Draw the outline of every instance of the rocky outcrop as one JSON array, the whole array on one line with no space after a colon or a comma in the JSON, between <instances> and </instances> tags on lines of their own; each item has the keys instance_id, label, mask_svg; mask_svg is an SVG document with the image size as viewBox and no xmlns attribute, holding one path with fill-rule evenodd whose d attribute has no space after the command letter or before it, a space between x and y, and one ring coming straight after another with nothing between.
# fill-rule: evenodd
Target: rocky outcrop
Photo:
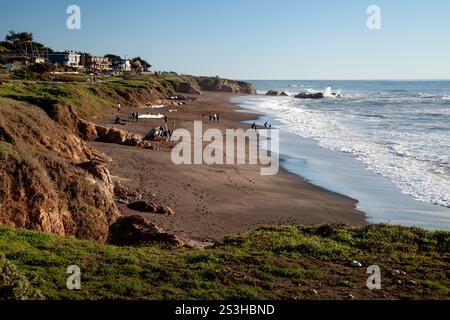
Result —
<instances>
[{"instance_id":1,"label":"rocky outcrop","mask_svg":"<svg viewBox=\"0 0 450 320\"><path fill-rule=\"evenodd\" d=\"M266 94L268 96L289 96L289 94L285 92L281 92L273 90L269 90Z\"/></svg>"},{"instance_id":2,"label":"rocky outcrop","mask_svg":"<svg viewBox=\"0 0 450 320\"><path fill-rule=\"evenodd\" d=\"M101 242L106 240L109 226L120 214L114 202L113 193L114 188L107 170L102 163L107 157L98 153L65 127L52 120L38 107L24 103L0 98L0 225L4 226L29 229L61 235L69 235Z\"/></svg>"},{"instance_id":3,"label":"rocky outcrop","mask_svg":"<svg viewBox=\"0 0 450 320\"><path fill-rule=\"evenodd\" d=\"M150 141L146 141L142 136L137 134L133 134L125 130L112 127L105 127L97 125L95 128L97 137L96 141L107 143L112 143L124 145L129 146L133 146L140 147L146 149L155 150Z\"/></svg>"},{"instance_id":4,"label":"rocky outcrop","mask_svg":"<svg viewBox=\"0 0 450 320\"><path fill-rule=\"evenodd\" d=\"M125 186L120 183L121 182L116 181L115 183L114 181L114 193L118 198L123 200L127 200L129 192L129 189Z\"/></svg>"},{"instance_id":5,"label":"rocky outcrop","mask_svg":"<svg viewBox=\"0 0 450 320\"><path fill-rule=\"evenodd\" d=\"M172 86L176 92L180 93L200 95L201 91L197 84L193 81L180 81L182 82L174 81L169 81Z\"/></svg>"},{"instance_id":6,"label":"rocky outcrop","mask_svg":"<svg viewBox=\"0 0 450 320\"><path fill-rule=\"evenodd\" d=\"M101 163L97 161L90 161L82 163L76 165L92 175L95 178L99 180L104 183L104 186L112 193L114 192L115 188L115 186L110 176L109 170Z\"/></svg>"},{"instance_id":7,"label":"rocky outcrop","mask_svg":"<svg viewBox=\"0 0 450 320\"><path fill-rule=\"evenodd\" d=\"M247 82L239 81L234 81L239 85L240 91L240 92L245 94L256 95L257 93L256 87L253 85Z\"/></svg>"},{"instance_id":8,"label":"rocky outcrop","mask_svg":"<svg viewBox=\"0 0 450 320\"><path fill-rule=\"evenodd\" d=\"M226 92L233 93L252 94L256 94L257 92L255 87L251 84L246 82L240 81L235 81L226 79L222 79L217 77L213 78L199 77L195 79L202 91Z\"/></svg>"},{"instance_id":9,"label":"rocky outcrop","mask_svg":"<svg viewBox=\"0 0 450 320\"><path fill-rule=\"evenodd\" d=\"M252 84L242 81L237 81L219 78L220 77L205 77L183 76L172 77L167 80L176 92L190 94L199 94L203 91L224 92L240 94L257 94L256 88Z\"/></svg>"},{"instance_id":10,"label":"rocky outcrop","mask_svg":"<svg viewBox=\"0 0 450 320\"><path fill-rule=\"evenodd\" d=\"M138 215L120 217L114 224L112 224L109 230L108 243L119 246L133 246L160 243L179 247L184 246L185 242L180 238L175 235L166 232L146 218Z\"/></svg>"},{"instance_id":11,"label":"rocky outcrop","mask_svg":"<svg viewBox=\"0 0 450 320\"><path fill-rule=\"evenodd\" d=\"M295 98L304 99L320 99L324 98L324 97L323 93L319 93L321 92L317 93L299 93L299 94L295 96Z\"/></svg>"},{"instance_id":12,"label":"rocky outcrop","mask_svg":"<svg viewBox=\"0 0 450 320\"><path fill-rule=\"evenodd\" d=\"M132 210L141 212L152 213L167 215L172 215L176 213L170 208L171 207L158 205L148 201L137 201L132 203L128 204L128 208Z\"/></svg>"},{"instance_id":13,"label":"rocky outcrop","mask_svg":"<svg viewBox=\"0 0 450 320\"><path fill-rule=\"evenodd\" d=\"M194 84L189 82L181 82L177 87L177 92L191 94L200 95L201 93L200 89Z\"/></svg>"},{"instance_id":14,"label":"rocky outcrop","mask_svg":"<svg viewBox=\"0 0 450 320\"><path fill-rule=\"evenodd\" d=\"M266 96L279 96L280 94L280 92L278 91L273 90L269 90L266 94Z\"/></svg>"},{"instance_id":15,"label":"rocky outcrop","mask_svg":"<svg viewBox=\"0 0 450 320\"><path fill-rule=\"evenodd\" d=\"M98 138L95 140L107 143L123 144L127 141L132 138L132 134L127 131L120 129L119 129L112 127L108 127L96 126L96 130Z\"/></svg>"}]
</instances>

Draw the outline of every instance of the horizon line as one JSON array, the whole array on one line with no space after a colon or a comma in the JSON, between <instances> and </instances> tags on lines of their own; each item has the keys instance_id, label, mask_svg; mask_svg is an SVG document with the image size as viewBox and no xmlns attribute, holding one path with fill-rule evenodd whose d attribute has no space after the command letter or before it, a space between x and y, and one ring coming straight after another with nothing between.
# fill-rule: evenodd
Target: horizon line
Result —
<instances>
[{"instance_id":1,"label":"horizon line","mask_svg":"<svg viewBox=\"0 0 450 320\"><path fill-rule=\"evenodd\" d=\"M299 79L261 79L241 78L233 78L234 80L239 81L450 81L450 78L441 78L443 79L436 78L434 79L430 78L411 78L385 79L381 78L377 79Z\"/></svg>"}]
</instances>

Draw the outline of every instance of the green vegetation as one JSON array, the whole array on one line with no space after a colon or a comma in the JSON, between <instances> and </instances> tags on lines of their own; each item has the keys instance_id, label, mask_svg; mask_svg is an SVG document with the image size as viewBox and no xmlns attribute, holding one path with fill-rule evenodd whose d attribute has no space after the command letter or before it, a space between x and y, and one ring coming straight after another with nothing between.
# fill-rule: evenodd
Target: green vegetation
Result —
<instances>
[{"instance_id":1,"label":"green vegetation","mask_svg":"<svg viewBox=\"0 0 450 320\"><path fill-rule=\"evenodd\" d=\"M69 104L76 108L80 116L84 117L93 116L102 116L107 114L115 107L117 103L137 105L156 99L161 99L173 94L172 88L167 82L148 76L135 76L99 77L96 83L85 81L90 78L83 75L56 75L52 77L55 81L57 77L59 81L67 80L67 82L37 81L12 80L17 76L14 74L12 79L5 79L4 84L0 85L0 96L19 101L24 101L39 106L53 119L58 115L60 105ZM16 71L26 74L23 78L27 79L30 72L36 69L37 64L30 69L26 68ZM35 75L29 77L35 79ZM45 68L45 65L38 68Z\"/></svg>"},{"instance_id":2,"label":"green vegetation","mask_svg":"<svg viewBox=\"0 0 450 320\"><path fill-rule=\"evenodd\" d=\"M350 293L358 299L449 299L450 274L448 270L450 255L450 232L430 232L419 229L393 226L375 225L359 228L326 225L315 227L263 227L241 236L233 235L211 248L204 249L169 248L159 245L151 245L137 248L102 245L30 231L7 229L0 229L0 248L9 263L17 266L17 272L23 275L34 289L48 299L265 299L347 299ZM77 264L82 270L82 286L80 291L66 290L66 267ZM370 290L366 288L366 266L378 264L382 271L382 290ZM364 268L352 268L347 265L352 260L359 260ZM405 275L395 277L391 275L392 268L404 271ZM312 289L317 290L318 294L312 293Z\"/></svg>"},{"instance_id":3,"label":"green vegetation","mask_svg":"<svg viewBox=\"0 0 450 320\"><path fill-rule=\"evenodd\" d=\"M43 297L40 292L32 287L29 282L27 278L18 271L16 266L7 260L4 255L0 252L0 296L8 300L28 300L32 299L35 300L42 299Z\"/></svg>"},{"instance_id":4,"label":"green vegetation","mask_svg":"<svg viewBox=\"0 0 450 320\"><path fill-rule=\"evenodd\" d=\"M136 57L130 60L133 62L139 62L141 65L143 69L143 71L147 71L153 66L144 59L140 57Z\"/></svg>"},{"instance_id":5,"label":"green vegetation","mask_svg":"<svg viewBox=\"0 0 450 320\"><path fill-rule=\"evenodd\" d=\"M17 33L13 31L9 31L9 33L5 36L5 40L0 42L0 52L2 47L6 51L11 51L22 52L20 51L31 52L35 51L44 52L48 52L50 53L54 51L49 48L38 42L34 41L33 34L29 32L21 32Z\"/></svg>"},{"instance_id":6,"label":"green vegetation","mask_svg":"<svg viewBox=\"0 0 450 320\"><path fill-rule=\"evenodd\" d=\"M69 97L70 94L67 87L61 86L54 86L36 83L30 84L22 82L16 82L13 86L9 86L4 88L0 88L0 96L20 101L24 101L40 107L52 118L54 118L58 112L58 106L60 102Z\"/></svg>"},{"instance_id":7,"label":"green vegetation","mask_svg":"<svg viewBox=\"0 0 450 320\"><path fill-rule=\"evenodd\" d=\"M48 63L39 63L37 64L32 64L17 70L14 70L12 75L13 79L26 80L38 80L47 81L51 80L51 75L49 74L57 68L52 64Z\"/></svg>"}]
</instances>

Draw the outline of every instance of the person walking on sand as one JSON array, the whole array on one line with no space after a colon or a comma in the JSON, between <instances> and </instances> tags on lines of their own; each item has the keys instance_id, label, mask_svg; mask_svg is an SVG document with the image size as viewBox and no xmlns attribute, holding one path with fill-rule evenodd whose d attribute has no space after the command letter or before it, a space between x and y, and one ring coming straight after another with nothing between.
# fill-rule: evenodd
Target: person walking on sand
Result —
<instances>
[{"instance_id":1,"label":"person walking on sand","mask_svg":"<svg viewBox=\"0 0 450 320\"><path fill-rule=\"evenodd\" d=\"M217 114L217 123L221 122L220 121L220 114Z\"/></svg>"},{"instance_id":2,"label":"person walking on sand","mask_svg":"<svg viewBox=\"0 0 450 320\"><path fill-rule=\"evenodd\" d=\"M211 112L209 115L209 121L212 122L212 117L213 119Z\"/></svg>"},{"instance_id":3,"label":"person walking on sand","mask_svg":"<svg viewBox=\"0 0 450 320\"><path fill-rule=\"evenodd\" d=\"M121 110L121 106L120 102L117 106L117 112L120 112Z\"/></svg>"}]
</instances>

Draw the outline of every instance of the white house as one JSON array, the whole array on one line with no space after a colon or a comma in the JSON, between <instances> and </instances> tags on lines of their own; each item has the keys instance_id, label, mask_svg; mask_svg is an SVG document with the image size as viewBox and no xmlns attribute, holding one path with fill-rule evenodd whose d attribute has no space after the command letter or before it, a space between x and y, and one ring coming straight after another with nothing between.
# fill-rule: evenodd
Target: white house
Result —
<instances>
[{"instance_id":1,"label":"white house","mask_svg":"<svg viewBox=\"0 0 450 320\"><path fill-rule=\"evenodd\" d=\"M130 72L131 70L131 61L127 59L128 60L118 60L114 61L113 65L115 70L122 72Z\"/></svg>"},{"instance_id":2,"label":"white house","mask_svg":"<svg viewBox=\"0 0 450 320\"><path fill-rule=\"evenodd\" d=\"M57 63L64 67L69 67L78 68L82 67L80 63L81 56L78 52L72 51L67 51L63 52L60 52L48 54L48 60L54 63Z\"/></svg>"}]
</instances>

